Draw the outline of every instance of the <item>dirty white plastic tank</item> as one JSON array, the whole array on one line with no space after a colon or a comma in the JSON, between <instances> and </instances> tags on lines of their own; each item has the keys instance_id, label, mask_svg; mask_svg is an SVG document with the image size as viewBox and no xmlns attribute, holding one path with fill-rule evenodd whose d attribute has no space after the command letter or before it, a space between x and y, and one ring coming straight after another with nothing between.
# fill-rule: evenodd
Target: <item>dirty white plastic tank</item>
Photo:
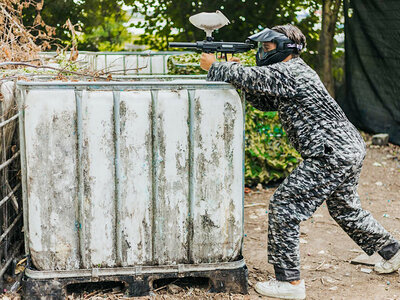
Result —
<instances>
[{"instance_id":1,"label":"dirty white plastic tank","mask_svg":"<svg viewBox=\"0 0 400 300\"><path fill-rule=\"evenodd\" d=\"M22 159L25 233L28 251L36 268L40 270L67 270L155 265L196 264L234 261L240 257L243 237L243 137L244 127L242 102L235 89L230 84L209 82L202 80L177 80L166 82L46 82L18 82L17 95L21 111L20 128Z\"/></svg>"}]
</instances>

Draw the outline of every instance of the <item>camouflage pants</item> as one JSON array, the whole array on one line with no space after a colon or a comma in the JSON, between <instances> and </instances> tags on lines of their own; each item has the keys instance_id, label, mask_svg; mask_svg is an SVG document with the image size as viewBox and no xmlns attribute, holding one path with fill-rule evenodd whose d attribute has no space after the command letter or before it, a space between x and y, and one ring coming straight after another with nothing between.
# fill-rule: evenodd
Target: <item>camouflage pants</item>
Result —
<instances>
[{"instance_id":1,"label":"camouflage pants","mask_svg":"<svg viewBox=\"0 0 400 300\"><path fill-rule=\"evenodd\" d=\"M325 200L330 214L340 226L367 254L371 255L391 243L397 243L395 239L376 221L368 211L363 210L356 190L365 153L363 148L362 151L358 151L358 158L342 160L334 156L329 156L317 158L307 158L288 176L275 192L270 202L269 215L268 242L268 262L274 265L276 273L280 269L293 269L297 275L289 280L296 280L300 273L299 232L300 222L308 219Z\"/></svg>"}]
</instances>

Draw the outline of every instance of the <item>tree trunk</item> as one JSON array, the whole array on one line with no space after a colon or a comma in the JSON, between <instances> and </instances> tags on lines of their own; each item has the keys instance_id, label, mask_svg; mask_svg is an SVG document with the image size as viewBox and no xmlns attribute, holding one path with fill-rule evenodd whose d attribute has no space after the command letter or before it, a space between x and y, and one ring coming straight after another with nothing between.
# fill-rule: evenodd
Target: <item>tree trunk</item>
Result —
<instances>
[{"instance_id":1,"label":"tree trunk","mask_svg":"<svg viewBox=\"0 0 400 300\"><path fill-rule=\"evenodd\" d=\"M338 17L339 11L341 4L342 0L322 0L322 22L319 45L318 50L318 58L319 62L318 67L318 72L325 86L333 98L334 96L334 85L332 65L332 55L334 44L334 39L336 24Z\"/></svg>"}]
</instances>

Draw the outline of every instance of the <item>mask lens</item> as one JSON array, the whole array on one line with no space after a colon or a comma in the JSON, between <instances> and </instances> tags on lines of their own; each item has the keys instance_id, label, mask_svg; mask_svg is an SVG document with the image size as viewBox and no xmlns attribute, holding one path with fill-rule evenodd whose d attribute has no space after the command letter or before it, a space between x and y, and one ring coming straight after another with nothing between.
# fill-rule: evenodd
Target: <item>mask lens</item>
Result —
<instances>
[{"instance_id":1,"label":"mask lens","mask_svg":"<svg viewBox=\"0 0 400 300\"><path fill-rule=\"evenodd\" d=\"M259 41L258 46L260 50L260 52L264 52L262 53L268 52L268 48L266 43L262 42L260 42Z\"/></svg>"},{"instance_id":2,"label":"mask lens","mask_svg":"<svg viewBox=\"0 0 400 300\"><path fill-rule=\"evenodd\" d=\"M268 44L266 43L262 43L262 47L264 52L268 52L269 51Z\"/></svg>"},{"instance_id":3,"label":"mask lens","mask_svg":"<svg viewBox=\"0 0 400 300\"><path fill-rule=\"evenodd\" d=\"M265 50L262 42L261 42L259 43L258 44L258 52L257 54L260 60L261 59L264 57L266 51Z\"/></svg>"}]
</instances>

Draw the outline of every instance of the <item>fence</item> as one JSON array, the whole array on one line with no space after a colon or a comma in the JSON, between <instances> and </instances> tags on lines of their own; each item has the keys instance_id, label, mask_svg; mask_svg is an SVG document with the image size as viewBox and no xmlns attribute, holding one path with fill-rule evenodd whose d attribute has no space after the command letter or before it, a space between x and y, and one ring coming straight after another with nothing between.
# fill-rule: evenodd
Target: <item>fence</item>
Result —
<instances>
[{"instance_id":1,"label":"fence","mask_svg":"<svg viewBox=\"0 0 400 300\"><path fill-rule=\"evenodd\" d=\"M162 75L168 73L167 59L172 55L182 54L188 52L174 51L162 51L156 52L152 51L132 52L95 52L83 51L78 54L77 62L89 70L124 75ZM44 52L40 54L43 59L52 60L58 55L54 52Z\"/></svg>"},{"instance_id":2,"label":"fence","mask_svg":"<svg viewBox=\"0 0 400 300\"><path fill-rule=\"evenodd\" d=\"M1 284L3 281L4 275L15 258L20 252L23 241L22 226L23 226L21 193L20 170L20 153L17 139L18 113L12 96L8 100L4 95L4 89L7 89L7 84L3 84L1 88L3 96L0 100L0 200L0 272ZM12 95L12 89L8 84L9 96Z\"/></svg>"}]
</instances>

